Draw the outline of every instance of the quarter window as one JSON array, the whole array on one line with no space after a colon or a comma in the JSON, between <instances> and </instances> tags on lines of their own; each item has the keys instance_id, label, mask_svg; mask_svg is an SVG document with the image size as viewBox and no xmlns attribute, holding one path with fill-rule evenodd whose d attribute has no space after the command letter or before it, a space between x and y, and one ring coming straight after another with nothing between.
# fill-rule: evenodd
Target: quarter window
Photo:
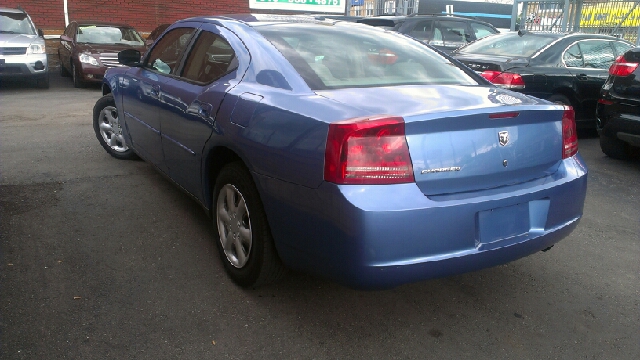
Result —
<instances>
[{"instance_id":1,"label":"quarter window","mask_svg":"<svg viewBox=\"0 0 640 360\"><path fill-rule=\"evenodd\" d=\"M617 55L622 55L627 51L631 49L632 47L631 45L623 42L618 41L614 41L613 44Z\"/></svg>"},{"instance_id":2,"label":"quarter window","mask_svg":"<svg viewBox=\"0 0 640 360\"><path fill-rule=\"evenodd\" d=\"M462 46L471 40L471 36L468 31L466 23L454 21L439 21L436 25L434 32L433 45L456 46Z\"/></svg>"},{"instance_id":3,"label":"quarter window","mask_svg":"<svg viewBox=\"0 0 640 360\"><path fill-rule=\"evenodd\" d=\"M144 66L165 74L174 74L178 65L178 63L188 44L191 37L195 30L194 28L177 28L172 30L163 36L151 50L151 52L146 61Z\"/></svg>"},{"instance_id":4,"label":"quarter window","mask_svg":"<svg viewBox=\"0 0 640 360\"><path fill-rule=\"evenodd\" d=\"M209 83L238 68L238 61L232 48L229 43L219 36L210 32L204 31L199 35L194 47L187 59L181 76L198 83Z\"/></svg>"}]
</instances>

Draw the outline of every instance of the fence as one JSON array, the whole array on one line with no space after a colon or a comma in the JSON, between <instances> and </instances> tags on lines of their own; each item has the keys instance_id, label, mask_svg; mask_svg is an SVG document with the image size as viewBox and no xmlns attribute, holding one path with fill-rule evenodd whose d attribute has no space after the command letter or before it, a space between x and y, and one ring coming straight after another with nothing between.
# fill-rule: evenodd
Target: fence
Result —
<instances>
[{"instance_id":1,"label":"fence","mask_svg":"<svg viewBox=\"0 0 640 360\"><path fill-rule=\"evenodd\" d=\"M576 31L611 35L625 39L638 45L640 26L640 1L608 0L514 0L511 24L511 30L515 29L517 25L520 29L536 31L569 32Z\"/></svg>"},{"instance_id":2,"label":"fence","mask_svg":"<svg viewBox=\"0 0 640 360\"><path fill-rule=\"evenodd\" d=\"M393 15L409 15L415 13L417 13L418 9L419 0L348 0L346 13L352 16L366 16Z\"/></svg>"}]
</instances>

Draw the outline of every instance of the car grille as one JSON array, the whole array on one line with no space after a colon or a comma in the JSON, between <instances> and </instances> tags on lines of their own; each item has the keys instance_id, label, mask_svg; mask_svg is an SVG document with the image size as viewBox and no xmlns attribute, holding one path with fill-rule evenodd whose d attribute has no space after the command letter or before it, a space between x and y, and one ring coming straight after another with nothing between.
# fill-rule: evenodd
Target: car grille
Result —
<instances>
[{"instance_id":1,"label":"car grille","mask_svg":"<svg viewBox=\"0 0 640 360\"><path fill-rule=\"evenodd\" d=\"M118 54L116 53L103 53L101 54L100 55L100 61L104 66L109 67L119 67L124 66L118 62Z\"/></svg>"},{"instance_id":2,"label":"car grille","mask_svg":"<svg viewBox=\"0 0 640 360\"><path fill-rule=\"evenodd\" d=\"M22 55L26 54L28 48L24 47L0 47L0 54L5 55Z\"/></svg>"}]
</instances>

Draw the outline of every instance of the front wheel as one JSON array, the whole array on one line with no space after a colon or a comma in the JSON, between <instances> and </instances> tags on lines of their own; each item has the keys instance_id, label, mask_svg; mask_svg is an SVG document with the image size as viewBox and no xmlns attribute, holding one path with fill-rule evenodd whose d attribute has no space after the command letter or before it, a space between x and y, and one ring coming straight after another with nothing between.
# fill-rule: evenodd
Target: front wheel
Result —
<instances>
[{"instance_id":1,"label":"front wheel","mask_svg":"<svg viewBox=\"0 0 640 360\"><path fill-rule=\"evenodd\" d=\"M222 169L217 179L213 194L213 203L214 209L213 220L217 230L217 245L221 259L228 274L235 283L243 287L248 287L262 285L274 282L281 278L286 270L278 256L258 192L247 169L241 163L231 163Z\"/></svg>"},{"instance_id":2,"label":"front wheel","mask_svg":"<svg viewBox=\"0 0 640 360\"><path fill-rule=\"evenodd\" d=\"M78 73L78 70L72 60L71 65L71 69L73 84L75 88L82 88L84 87L84 83L82 79L82 75Z\"/></svg>"},{"instance_id":3,"label":"front wheel","mask_svg":"<svg viewBox=\"0 0 640 360\"><path fill-rule=\"evenodd\" d=\"M93 111L93 125L96 136L102 147L112 156L119 159L130 159L137 158L135 154L127 145L122 134L122 128L119 119L117 108L112 94L107 94L98 100L95 105Z\"/></svg>"}]
</instances>

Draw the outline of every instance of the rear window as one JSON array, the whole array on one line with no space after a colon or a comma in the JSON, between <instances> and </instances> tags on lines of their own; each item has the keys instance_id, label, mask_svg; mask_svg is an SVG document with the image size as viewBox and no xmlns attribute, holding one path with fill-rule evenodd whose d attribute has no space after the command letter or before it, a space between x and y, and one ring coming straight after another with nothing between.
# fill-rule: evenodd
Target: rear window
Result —
<instances>
[{"instance_id":1,"label":"rear window","mask_svg":"<svg viewBox=\"0 0 640 360\"><path fill-rule=\"evenodd\" d=\"M278 49L303 78L311 89L318 90L357 87L371 87L420 84L425 85L441 84L454 85L474 85L478 84L473 78L446 58L417 41L395 33L386 32L366 26L338 23L332 26L313 24L275 24L255 28Z\"/></svg>"},{"instance_id":2,"label":"rear window","mask_svg":"<svg viewBox=\"0 0 640 360\"><path fill-rule=\"evenodd\" d=\"M554 36L526 34L520 37L516 31L511 33L489 36L481 39L459 50L458 53L463 54L467 53L487 55L493 55L516 56L527 57L531 56L544 47L548 45L559 37Z\"/></svg>"}]
</instances>

